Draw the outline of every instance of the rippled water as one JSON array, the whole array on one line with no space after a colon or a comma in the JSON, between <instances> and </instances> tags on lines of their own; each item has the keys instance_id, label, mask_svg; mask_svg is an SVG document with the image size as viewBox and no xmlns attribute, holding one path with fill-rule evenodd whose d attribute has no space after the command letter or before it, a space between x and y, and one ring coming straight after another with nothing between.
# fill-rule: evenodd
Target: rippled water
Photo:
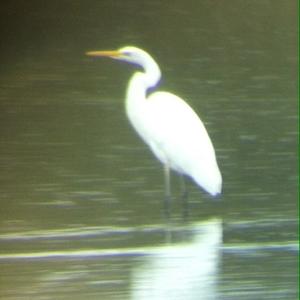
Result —
<instances>
[{"instance_id":1,"label":"rippled water","mask_svg":"<svg viewBox=\"0 0 300 300\"><path fill-rule=\"evenodd\" d=\"M0 151L0 266L0 299L182 299L297 299L298 226L297 205L297 131L296 44L296 2L234 1L225 4L209 1L195 4L190 1L168 3L130 0L111 3L103 1L79 2L23 3L12 1L2 6L1 19L5 23L0 76L0 116L1 120ZM173 201L170 219L165 219L163 212L163 173L160 165L130 127L124 113L123 100L127 82L133 71L132 67L109 60L92 60L84 56L86 50L115 48L131 43L150 51L160 64L163 74L161 88L178 94L191 104L203 119L213 141L224 180L223 196L219 201L214 201L191 182L188 183L190 210L189 220L183 220L180 199L180 180L172 176Z\"/></svg>"}]
</instances>

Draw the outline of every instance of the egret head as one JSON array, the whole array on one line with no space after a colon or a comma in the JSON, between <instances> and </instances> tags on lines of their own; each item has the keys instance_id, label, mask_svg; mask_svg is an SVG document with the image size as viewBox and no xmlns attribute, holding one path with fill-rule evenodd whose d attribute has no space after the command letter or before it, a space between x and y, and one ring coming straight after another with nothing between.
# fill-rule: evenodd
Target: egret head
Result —
<instances>
[{"instance_id":1,"label":"egret head","mask_svg":"<svg viewBox=\"0 0 300 300\"><path fill-rule=\"evenodd\" d=\"M145 68L146 67L148 63L153 61L152 57L146 52L143 50L136 47L131 46L127 46L121 48L117 50L101 51L90 51L86 53L87 54L85 55L97 57L95 56L109 57L114 59L123 61L140 66Z\"/></svg>"},{"instance_id":2,"label":"egret head","mask_svg":"<svg viewBox=\"0 0 300 300\"><path fill-rule=\"evenodd\" d=\"M92 51L86 52L86 55L96 57L109 57L118 60L124 61L128 63L136 65L140 67L144 70L143 77L144 75L144 82L148 88L155 86L158 82L161 76L160 70L158 66L152 57L145 51L139 48L131 46L127 46L121 48L117 50L101 51Z\"/></svg>"},{"instance_id":3,"label":"egret head","mask_svg":"<svg viewBox=\"0 0 300 300\"><path fill-rule=\"evenodd\" d=\"M149 54L143 50L136 47L131 46L127 46L122 48L121 48L117 51L121 54L120 55L117 59L125 61L129 63L135 64L141 66L145 66L149 60L153 60Z\"/></svg>"}]
</instances>

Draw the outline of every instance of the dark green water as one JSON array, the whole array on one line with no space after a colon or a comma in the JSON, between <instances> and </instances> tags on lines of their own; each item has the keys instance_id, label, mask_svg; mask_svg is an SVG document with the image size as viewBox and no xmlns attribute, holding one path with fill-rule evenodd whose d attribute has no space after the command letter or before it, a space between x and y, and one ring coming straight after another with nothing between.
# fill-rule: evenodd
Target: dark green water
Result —
<instances>
[{"instance_id":1,"label":"dark green water","mask_svg":"<svg viewBox=\"0 0 300 300\"><path fill-rule=\"evenodd\" d=\"M298 115L297 92L296 1L183 1L63 1L42 2L36 1L11 1L1 6L2 30L0 84L0 202L0 299L138 299L297 299L298 224L297 205L298 162L297 155ZM176 93L190 103L204 121L214 143L224 182L223 195L220 202L214 201L191 182L189 186L191 211L188 222L182 222L179 200L173 203L171 220L165 220L162 211L163 189L163 173L160 165L133 131L125 117L123 100L128 79L134 70L131 66L105 59L94 60L83 55L87 50L114 49L125 45L134 45L149 51L162 67L163 79L160 88ZM173 176L173 194L178 198L180 182Z\"/></svg>"}]
</instances>

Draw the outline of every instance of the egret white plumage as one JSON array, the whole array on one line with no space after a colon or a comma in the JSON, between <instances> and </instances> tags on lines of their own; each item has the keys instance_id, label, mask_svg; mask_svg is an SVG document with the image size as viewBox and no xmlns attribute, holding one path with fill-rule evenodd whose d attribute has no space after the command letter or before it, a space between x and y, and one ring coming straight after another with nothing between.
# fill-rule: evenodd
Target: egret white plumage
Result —
<instances>
[{"instance_id":1,"label":"egret white plumage","mask_svg":"<svg viewBox=\"0 0 300 300\"><path fill-rule=\"evenodd\" d=\"M86 53L89 56L103 56L127 62L142 67L143 71L136 72L131 78L127 87L126 104L126 109L127 115L133 127L163 165L165 169L166 187L167 197L170 193L170 169L192 178L195 182L207 192L213 196L220 194L222 186L222 179L215 156L215 151L209 136L201 120L191 107L183 100L172 93L159 91L148 94L148 90L156 86L160 82L161 74L159 67L152 57L144 50L132 46L128 46L112 51L90 51Z\"/></svg>"}]
</instances>

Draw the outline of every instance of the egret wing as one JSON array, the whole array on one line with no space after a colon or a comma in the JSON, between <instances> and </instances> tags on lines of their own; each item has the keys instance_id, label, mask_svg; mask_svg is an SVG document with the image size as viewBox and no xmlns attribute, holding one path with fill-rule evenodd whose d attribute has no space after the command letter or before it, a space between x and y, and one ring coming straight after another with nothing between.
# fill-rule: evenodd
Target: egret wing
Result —
<instances>
[{"instance_id":1,"label":"egret wing","mask_svg":"<svg viewBox=\"0 0 300 300\"><path fill-rule=\"evenodd\" d=\"M220 192L221 186L221 176L216 161L214 148L207 132L201 120L191 107L184 101L176 95L166 92L155 92L148 97L147 102L147 109L144 116L146 132L145 133L148 139L144 138L160 161L168 165L173 169L179 172L190 176L200 185L212 194L216 194Z\"/></svg>"}]
</instances>

